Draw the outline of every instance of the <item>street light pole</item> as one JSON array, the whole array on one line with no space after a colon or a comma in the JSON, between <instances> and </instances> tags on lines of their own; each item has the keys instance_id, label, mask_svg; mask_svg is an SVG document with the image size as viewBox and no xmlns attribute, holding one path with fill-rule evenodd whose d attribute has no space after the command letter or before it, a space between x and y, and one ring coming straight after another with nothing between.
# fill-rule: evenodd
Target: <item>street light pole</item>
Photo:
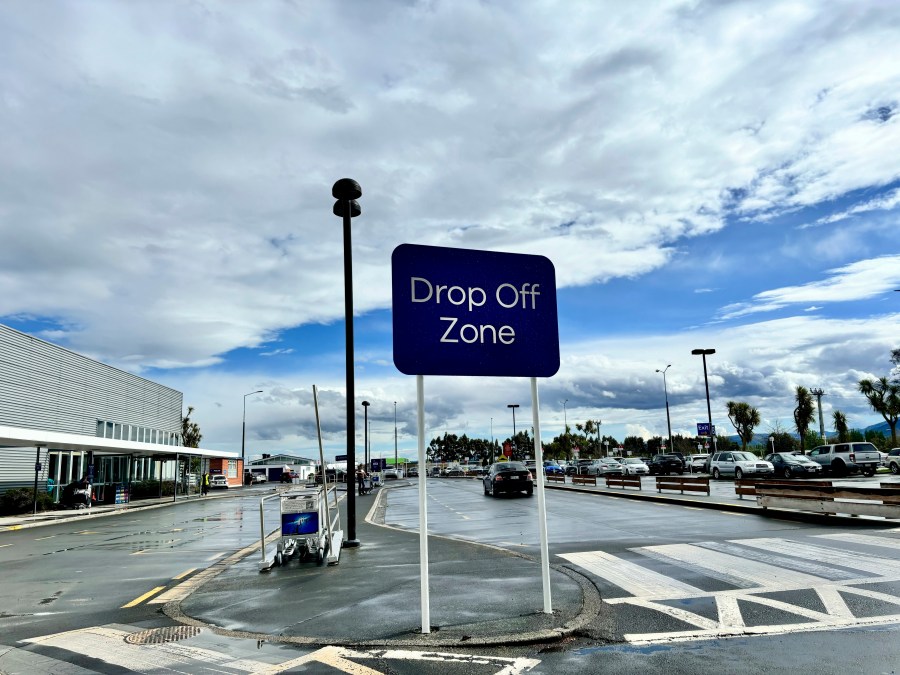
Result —
<instances>
[{"instance_id":1,"label":"street light pole","mask_svg":"<svg viewBox=\"0 0 900 675\"><path fill-rule=\"evenodd\" d=\"M395 449L395 460L394 469L397 470L398 464L398 451L397 428L397 412L396 407L397 403L395 400L394 405L394 415Z\"/></svg>"},{"instance_id":2,"label":"street light pole","mask_svg":"<svg viewBox=\"0 0 900 675\"><path fill-rule=\"evenodd\" d=\"M512 440L514 447L516 443L516 431L515 416L515 412L516 408L520 407L519 404L508 404L507 407L512 409L513 421L513 435Z\"/></svg>"},{"instance_id":3,"label":"street light pole","mask_svg":"<svg viewBox=\"0 0 900 675\"><path fill-rule=\"evenodd\" d=\"M490 421L491 435L490 458L490 463L493 464L495 459L494 454L494 444L493 423L493 419L491 416Z\"/></svg>"},{"instance_id":4,"label":"street light pole","mask_svg":"<svg viewBox=\"0 0 900 675\"><path fill-rule=\"evenodd\" d=\"M775 452L775 440L774 436L770 436L769 439L770 444L771 442L772 450L773 455Z\"/></svg>"},{"instance_id":5,"label":"street light pole","mask_svg":"<svg viewBox=\"0 0 900 675\"><path fill-rule=\"evenodd\" d=\"M242 470L241 479L243 485L243 472L245 464L245 440L246 418L246 400L248 396L260 393L262 393L262 390L258 390L253 392L248 393L243 396L243 407L242 430L241 462L242 463L241 472Z\"/></svg>"},{"instance_id":6,"label":"street light pole","mask_svg":"<svg viewBox=\"0 0 900 675\"><path fill-rule=\"evenodd\" d=\"M342 178L335 182L332 189L332 194L336 201L333 207L333 214L343 219L343 247L345 310L346 394L347 428L347 467L355 469L356 464L355 441L355 392L354 369L353 314L352 254L351 235L351 219L361 214L361 209L357 201L362 195L361 188L355 180L348 178ZM347 525L348 537L343 543L344 547L358 547L360 542L356 537L356 491L351 487L356 473L348 470L346 474L347 486Z\"/></svg>"},{"instance_id":7,"label":"street light pole","mask_svg":"<svg viewBox=\"0 0 900 675\"><path fill-rule=\"evenodd\" d=\"M662 373L664 380L664 386L667 420L668 435L670 448L670 451L674 451L674 445L672 435L668 400L667 395L666 370L671 367L671 363L661 370L656 368L656 373Z\"/></svg>"},{"instance_id":8,"label":"street light pole","mask_svg":"<svg viewBox=\"0 0 900 675\"><path fill-rule=\"evenodd\" d=\"M564 412L564 434L567 456L568 457L569 448L568 441L568 436L567 415L567 411L566 407L568 399L563 400Z\"/></svg>"},{"instance_id":9,"label":"street light pole","mask_svg":"<svg viewBox=\"0 0 900 675\"><path fill-rule=\"evenodd\" d=\"M712 449L714 454L717 450L717 441L716 436L713 432L713 427L711 415L711 410L708 380L706 358L707 355L711 355L716 353L716 349L692 349L692 355L701 355L703 359L704 377L705 383L708 414L709 434L712 438Z\"/></svg>"}]
</instances>

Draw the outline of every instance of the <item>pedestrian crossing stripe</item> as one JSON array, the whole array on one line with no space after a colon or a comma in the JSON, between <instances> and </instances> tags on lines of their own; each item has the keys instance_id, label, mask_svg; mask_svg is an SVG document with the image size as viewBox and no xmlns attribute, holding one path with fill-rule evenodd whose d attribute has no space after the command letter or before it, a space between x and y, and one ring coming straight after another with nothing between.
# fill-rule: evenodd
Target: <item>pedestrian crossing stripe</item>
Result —
<instances>
[{"instance_id":1,"label":"pedestrian crossing stripe","mask_svg":"<svg viewBox=\"0 0 900 675\"><path fill-rule=\"evenodd\" d=\"M651 633L624 632L625 641L638 644L717 638L739 635L772 634L842 628L850 626L882 625L900 622L900 597L881 591L881 584L900 582L900 562L893 559L834 548L835 543L847 542L895 549L900 548L900 540L872 535L818 535L825 545L775 538L765 538L638 547L628 551L672 566L674 572L683 569L728 583L736 588L711 592L703 590L639 563L601 551L566 553L560 557L629 593L628 597L604 597L604 603L614 606L628 606L653 611L685 624L690 628ZM793 618L793 622L767 625L748 625L743 614L754 607L774 614L783 613ZM877 616L855 616L849 604L862 600L880 602L883 611ZM821 607L817 609L771 595L798 591L812 593ZM691 610L687 600L710 598L714 603L713 616L705 616Z\"/></svg>"}]
</instances>

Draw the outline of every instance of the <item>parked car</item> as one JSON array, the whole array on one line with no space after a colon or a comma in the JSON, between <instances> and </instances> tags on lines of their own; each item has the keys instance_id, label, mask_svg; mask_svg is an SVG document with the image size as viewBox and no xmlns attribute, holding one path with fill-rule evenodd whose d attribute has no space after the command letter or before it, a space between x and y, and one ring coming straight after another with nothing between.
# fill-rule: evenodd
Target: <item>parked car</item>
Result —
<instances>
[{"instance_id":1,"label":"parked car","mask_svg":"<svg viewBox=\"0 0 900 675\"><path fill-rule=\"evenodd\" d=\"M649 475L649 466L639 458L623 458L620 462L626 475Z\"/></svg>"},{"instance_id":2,"label":"parked car","mask_svg":"<svg viewBox=\"0 0 900 675\"><path fill-rule=\"evenodd\" d=\"M299 474L292 470L288 471L282 471L280 479L280 483L292 483L294 478L299 478ZM329 476L329 482L331 479Z\"/></svg>"},{"instance_id":3,"label":"parked car","mask_svg":"<svg viewBox=\"0 0 900 675\"><path fill-rule=\"evenodd\" d=\"M596 460L590 459L580 459L575 462L576 473L580 475L587 474L587 468Z\"/></svg>"},{"instance_id":4,"label":"parked car","mask_svg":"<svg viewBox=\"0 0 900 675\"><path fill-rule=\"evenodd\" d=\"M385 480L395 480L403 477L403 473L401 469L389 468L391 469L385 469L383 473Z\"/></svg>"},{"instance_id":5,"label":"parked car","mask_svg":"<svg viewBox=\"0 0 900 675\"><path fill-rule=\"evenodd\" d=\"M267 477L265 473L259 472L250 472L250 484L259 484L267 482Z\"/></svg>"},{"instance_id":6,"label":"parked car","mask_svg":"<svg viewBox=\"0 0 900 675\"><path fill-rule=\"evenodd\" d=\"M683 474L684 470L684 464L681 458L673 454L658 454L653 456L648 466L650 475L668 475L671 473Z\"/></svg>"},{"instance_id":7,"label":"parked car","mask_svg":"<svg viewBox=\"0 0 900 675\"><path fill-rule=\"evenodd\" d=\"M829 444L816 447L808 455L810 459L822 465L825 473L831 473L840 476L861 472L866 476L872 476L876 472L880 459L877 448L871 443L865 442L854 442L852 443Z\"/></svg>"},{"instance_id":8,"label":"parked car","mask_svg":"<svg viewBox=\"0 0 900 675\"><path fill-rule=\"evenodd\" d=\"M823 470L821 465L805 456L787 452L769 454L764 459L773 465L775 475L787 478L806 476L807 477L818 477L823 475Z\"/></svg>"},{"instance_id":9,"label":"parked car","mask_svg":"<svg viewBox=\"0 0 900 675\"><path fill-rule=\"evenodd\" d=\"M417 478L419 477L419 473L417 468L410 468L407 472L407 477L410 478Z\"/></svg>"},{"instance_id":10,"label":"parked car","mask_svg":"<svg viewBox=\"0 0 900 675\"><path fill-rule=\"evenodd\" d=\"M739 480L746 475L759 476L769 476L774 474L774 466L770 462L760 459L748 451L728 451L715 453L710 461L711 472L714 479L718 479L723 475L732 475Z\"/></svg>"},{"instance_id":11,"label":"parked car","mask_svg":"<svg viewBox=\"0 0 900 675\"><path fill-rule=\"evenodd\" d=\"M227 489L229 486L226 476L219 474L221 475L213 475L210 480L210 488L223 488Z\"/></svg>"},{"instance_id":12,"label":"parked car","mask_svg":"<svg viewBox=\"0 0 900 675\"><path fill-rule=\"evenodd\" d=\"M462 469L458 467L449 468L444 471L441 475L447 477L461 477L465 475L465 473Z\"/></svg>"},{"instance_id":13,"label":"parked car","mask_svg":"<svg viewBox=\"0 0 900 675\"><path fill-rule=\"evenodd\" d=\"M500 493L523 492L528 496L532 496L534 488L534 480L532 472L521 462L502 462L492 464L483 480L484 494L497 497Z\"/></svg>"},{"instance_id":14,"label":"parked car","mask_svg":"<svg viewBox=\"0 0 900 675\"><path fill-rule=\"evenodd\" d=\"M690 456L688 464L688 469L691 473L698 472L704 472L706 467L707 459L709 458L709 454L695 454Z\"/></svg>"},{"instance_id":15,"label":"parked car","mask_svg":"<svg viewBox=\"0 0 900 675\"><path fill-rule=\"evenodd\" d=\"M900 448L892 448L887 454L886 464L892 474L900 474Z\"/></svg>"},{"instance_id":16,"label":"parked car","mask_svg":"<svg viewBox=\"0 0 900 675\"><path fill-rule=\"evenodd\" d=\"M624 475L624 469L623 465L611 458L595 459L586 467L585 473L596 476L615 475Z\"/></svg>"}]
</instances>

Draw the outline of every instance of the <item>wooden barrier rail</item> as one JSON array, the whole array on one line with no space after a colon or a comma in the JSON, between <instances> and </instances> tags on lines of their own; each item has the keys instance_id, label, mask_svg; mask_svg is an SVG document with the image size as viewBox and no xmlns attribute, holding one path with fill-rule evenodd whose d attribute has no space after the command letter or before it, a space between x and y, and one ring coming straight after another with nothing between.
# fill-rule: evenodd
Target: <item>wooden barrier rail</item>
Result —
<instances>
[{"instance_id":1,"label":"wooden barrier rail","mask_svg":"<svg viewBox=\"0 0 900 675\"><path fill-rule=\"evenodd\" d=\"M566 479L565 475L549 474L545 476L546 482L554 482L565 483Z\"/></svg>"},{"instance_id":2,"label":"wooden barrier rail","mask_svg":"<svg viewBox=\"0 0 900 675\"><path fill-rule=\"evenodd\" d=\"M626 487L635 487L641 490L641 477L637 475L627 475L615 476L609 475L605 477L606 487L620 487L624 489Z\"/></svg>"},{"instance_id":3,"label":"wooden barrier rail","mask_svg":"<svg viewBox=\"0 0 900 675\"><path fill-rule=\"evenodd\" d=\"M572 483L575 484L593 485L596 486L596 476L590 475L572 475Z\"/></svg>"},{"instance_id":4,"label":"wooden barrier rail","mask_svg":"<svg viewBox=\"0 0 900 675\"><path fill-rule=\"evenodd\" d=\"M791 485L772 485L767 487L757 486L757 503L764 509L769 507L793 509L817 513L830 514L842 513L852 515L880 516L885 518L900 519L900 486L887 488L834 486L810 487Z\"/></svg>"},{"instance_id":5,"label":"wooden barrier rail","mask_svg":"<svg viewBox=\"0 0 900 675\"><path fill-rule=\"evenodd\" d=\"M745 494L746 495L755 497L757 493L757 487L763 487L773 485L784 485L796 487L801 487L797 480L785 480L758 478L735 479L735 492L741 500ZM831 487L833 481L815 480L802 480L802 487Z\"/></svg>"},{"instance_id":6,"label":"wooden barrier rail","mask_svg":"<svg viewBox=\"0 0 900 675\"><path fill-rule=\"evenodd\" d=\"M680 476L658 476L656 479L656 487L658 492L665 490L679 490L683 495L685 491L694 492L705 492L708 496L710 493L709 477Z\"/></svg>"}]
</instances>

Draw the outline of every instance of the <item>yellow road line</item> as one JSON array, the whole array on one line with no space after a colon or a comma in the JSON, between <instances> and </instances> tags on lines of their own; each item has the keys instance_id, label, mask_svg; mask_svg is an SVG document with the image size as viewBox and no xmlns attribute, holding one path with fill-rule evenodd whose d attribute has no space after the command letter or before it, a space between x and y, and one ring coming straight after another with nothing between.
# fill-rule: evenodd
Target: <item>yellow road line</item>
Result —
<instances>
[{"instance_id":1,"label":"yellow road line","mask_svg":"<svg viewBox=\"0 0 900 675\"><path fill-rule=\"evenodd\" d=\"M122 606L121 608L129 608L135 606L139 604L150 597L162 591L166 587L162 586L158 586L128 603Z\"/></svg>"},{"instance_id":2,"label":"yellow road line","mask_svg":"<svg viewBox=\"0 0 900 675\"><path fill-rule=\"evenodd\" d=\"M51 535L44 537L36 538L35 541L39 541L48 539L56 537L58 535Z\"/></svg>"},{"instance_id":3,"label":"yellow road line","mask_svg":"<svg viewBox=\"0 0 900 675\"><path fill-rule=\"evenodd\" d=\"M174 580L178 580L182 579L196 570L198 568L191 568L186 571L175 577L173 577Z\"/></svg>"}]
</instances>

